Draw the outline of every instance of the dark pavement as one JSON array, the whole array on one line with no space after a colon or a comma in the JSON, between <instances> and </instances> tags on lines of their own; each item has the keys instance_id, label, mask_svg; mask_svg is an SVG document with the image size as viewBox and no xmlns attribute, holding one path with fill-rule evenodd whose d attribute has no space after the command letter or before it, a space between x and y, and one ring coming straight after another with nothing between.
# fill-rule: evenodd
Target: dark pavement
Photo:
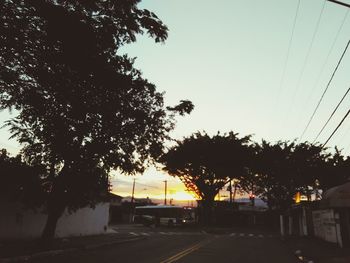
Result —
<instances>
[{"instance_id":1,"label":"dark pavement","mask_svg":"<svg viewBox=\"0 0 350 263\"><path fill-rule=\"evenodd\" d=\"M119 233L124 234L128 233L132 236L142 236L146 238L137 241L109 246L101 248L88 250L82 250L55 256L50 256L43 258L30 261L31 262L62 262L66 263L81 262L88 263L97 262L116 263L114 262L136 263L140 262L149 263L169 263L174 262L193 263L197 262L244 263L290 263L297 262L296 258L290 248L274 234L268 232L231 230L219 231L211 230L205 231L197 229L167 228L154 229L137 226L122 226L113 228Z\"/></svg>"},{"instance_id":2,"label":"dark pavement","mask_svg":"<svg viewBox=\"0 0 350 263\"><path fill-rule=\"evenodd\" d=\"M285 241L285 244L289 246L291 251L295 251L297 250L302 251L302 256L308 259L312 259L313 262L318 263L350 263L350 252L349 248L345 247L346 248L341 248L336 244L324 241L316 238L306 237L302 237L296 238L290 238Z\"/></svg>"},{"instance_id":3,"label":"dark pavement","mask_svg":"<svg viewBox=\"0 0 350 263\"><path fill-rule=\"evenodd\" d=\"M73 250L92 248L105 245L103 244L109 244L129 242L143 237L134 236L127 233L111 233L109 234L97 235L66 238L59 238L54 240L51 244L47 246L36 239L20 240L8 240L0 242L0 263L1 263L3 258L29 257L32 255L48 254L59 251Z\"/></svg>"}]
</instances>

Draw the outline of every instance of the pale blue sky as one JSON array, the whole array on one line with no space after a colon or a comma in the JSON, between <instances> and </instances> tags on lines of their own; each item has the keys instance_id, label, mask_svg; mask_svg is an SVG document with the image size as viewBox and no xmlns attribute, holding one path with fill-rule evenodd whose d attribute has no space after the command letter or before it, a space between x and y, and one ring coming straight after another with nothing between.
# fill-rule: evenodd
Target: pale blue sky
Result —
<instances>
[{"instance_id":1,"label":"pale blue sky","mask_svg":"<svg viewBox=\"0 0 350 263\"><path fill-rule=\"evenodd\" d=\"M327 60L328 55L344 18L347 14L347 8L319 0L301 0L293 39L282 86L281 81L298 0L220 0L216 1L202 0L144 0L140 6L155 12L169 28L169 37L165 44L156 44L145 36L140 36L137 43L126 47L120 51L136 57L136 65L151 82L155 83L160 91L165 91L166 104L175 104L182 99L191 99L195 105L195 109L191 115L178 119L177 129L173 132L173 138L180 138L199 130L204 130L210 133L234 131L242 135L255 134L255 141L264 138L271 141L282 140L291 140L300 136L349 39L350 33L350 13L346 18L344 25ZM305 135L304 139L312 141L337 103L350 85L350 50L345 56L319 110ZM350 120L349 118L330 142L329 146L339 145L350 153ZM349 108L350 95L344 102L333 120L319 139L323 143ZM153 170L138 180L162 189L161 180L167 177ZM15 151L18 146L13 142L7 140L8 135L3 128L0 132L0 146ZM129 191L131 178L121 178L124 182L117 192L122 194ZM320 21L318 31L314 33L323 5L324 9ZM0 123L9 116L3 112L0 116ZM311 41L315 33L315 38L311 47Z\"/></svg>"},{"instance_id":2,"label":"pale blue sky","mask_svg":"<svg viewBox=\"0 0 350 263\"><path fill-rule=\"evenodd\" d=\"M257 140L263 137L270 140L293 139L300 135L347 42L350 31L350 17L346 21L312 95L309 95L317 80L338 30L348 9L327 2L320 23L305 69L301 73L319 15L323 5L324 0L302 0L301 3L283 85L280 87L283 68L285 61L295 13L298 0L239 1L225 0L217 1L175 0L177 1L145 0L142 6L155 12L169 27L169 38L165 45L157 45L145 37L140 37L138 43L127 46L125 50L129 55L137 57L136 66L142 69L145 76L157 85L158 89L166 92L167 103L175 103L182 98L192 99L196 107L195 111L188 117L179 120L177 128L174 134L176 138L187 135L197 130L204 130L214 133L218 130L223 131L233 130L243 134L255 134ZM350 54L347 54L312 125L304 138L312 141L332 107L340 98L350 84L350 78L346 75L350 67ZM343 115L349 100L344 103L343 111L339 111L339 118ZM302 73L302 77L294 101L293 97ZM320 139L326 139L327 132ZM331 122L330 128L336 124Z\"/></svg>"}]
</instances>

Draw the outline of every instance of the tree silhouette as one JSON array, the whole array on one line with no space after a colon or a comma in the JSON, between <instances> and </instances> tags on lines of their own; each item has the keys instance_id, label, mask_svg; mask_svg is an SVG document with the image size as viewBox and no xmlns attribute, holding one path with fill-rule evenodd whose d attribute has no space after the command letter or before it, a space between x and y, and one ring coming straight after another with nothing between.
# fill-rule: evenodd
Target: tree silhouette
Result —
<instances>
[{"instance_id":1,"label":"tree silhouette","mask_svg":"<svg viewBox=\"0 0 350 263\"><path fill-rule=\"evenodd\" d=\"M259 196L268 202L269 207L281 206L284 201L289 199L289 189L294 187L288 182L288 176L286 173L289 169L288 159L292 146L285 143L279 142L274 145L271 144L266 141L262 141L261 145L257 144L254 145L255 151L254 159L250 162L249 172L246 176L240 179L240 188L247 192L252 192L257 196Z\"/></svg>"},{"instance_id":2,"label":"tree silhouette","mask_svg":"<svg viewBox=\"0 0 350 263\"><path fill-rule=\"evenodd\" d=\"M21 156L11 157L5 149L0 149L0 178L1 182L0 187L0 196L2 200L14 201L18 201L26 205L31 208L35 208L37 206L42 204L46 198L47 194L45 187L41 178L45 175L45 167L38 165L34 166L30 166L21 160Z\"/></svg>"},{"instance_id":3,"label":"tree silhouette","mask_svg":"<svg viewBox=\"0 0 350 263\"><path fill-rule=\"evenodd\" d=\"M263 198L268 204L270 208L283 209L290 207L293 202L294 195L298 192L306 196L311 200L312 194L318 194L319 186L322 181L325 174L329 177L332 173L330 168L327 164L331 155L326 153L320 145L314 145L307 143L296 144L293 142L279 142L272 144L264 140L259 144L255 144L255 157L249 170L250 172L246 178L241 178L240 185L246 192L254 190L255 194Z\"/></svg>"},{"instance_id":4,"label":"tree silhouette","mask_svg":"<svg viewBox=\"0 0 350 263\"><path fill-rule=\"evenodd\" d=\"M239 138L236 133L231 132L228 134L210 136L204 132L198 132L179 141L162 156L159 161L164 165L163 169L173 176L179 177L186 187L189 190L196 194L203 204L204 214L204 223L210 223L214 199L220 190L228 183L231 178L238 177L245 172L247 161L249 157L248 144L250 141L250 136Z\"/></svg>"},{"instance_id":5,"label":"tree silhouette","mask_svg":"<svg viewBox=\"0 0 350 263\"><path fill-rule=\"evenodd\" d=\"M345 157L338 148L335 148L334 154L330 155L323 165L322 170L318 177L318 188L325 191L332 187L346 183L350 178L350 156Z\"/></svg>"},{"instance_id":6,"label":"tree silhouette","mask_svg":"<svg viewBox=\"0 0 350 263\"><path fill-rule=\"evenodd\" d=\"M120 46L136 41L136 35L145 32L158 42L163 42L167 37L167 28L153 12L136 7L140 0L124 1L102 0L87 1L69 0L56 1L52 0L23 0L15 1L5 0L0 3L0 37L1 41L0 54L0 109L15 109L18 115L7 122L13 137L17 138L23 146L22 151L28 164L42 163L47 169L46 180L51 183L48 201L48 218L43 234L44 239L54 237L57 220L67 206L72 209L87 205L93 205L106 195L109 186L108 173L111 169L119 169L122 173L132 174L142 172L148 164L162 153L164 141L168 139L168 134L174 127L176 113L183 114L188 113L194 108L190 101L183 101L177 106L166 108L163 101L163 94L156 91L156 86L143 78L140 71L133 67L134 59L118 53Z\"/></svg>"},{"instance_id":7,"label":"tree silhouette","mask_svg":"<svg viewBox=\"0 0 350 263\"><path fill-rule=\"evenodd\" d=\"M297 191L304 195L310 200L312 195L313 194L318 180L323 172L324 163L330 155L325 153L320 145L315 145L308 143L301 143L295 145L293 150L291 154L291 159L293 170L293 177L296 187L296 191Z\"/></svg>"}]
</instances>

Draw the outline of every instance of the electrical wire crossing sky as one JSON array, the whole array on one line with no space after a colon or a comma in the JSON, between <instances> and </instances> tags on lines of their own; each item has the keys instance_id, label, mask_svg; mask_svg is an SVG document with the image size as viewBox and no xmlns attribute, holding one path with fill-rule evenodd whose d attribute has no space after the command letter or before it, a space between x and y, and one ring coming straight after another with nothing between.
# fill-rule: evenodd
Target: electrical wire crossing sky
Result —
<instances>
[{"instance_id":1,"label":"electrical wire crossing sky","mask_svg":"<svg viewBox=\"0 0 350 263\"><path fill-rule=\"evenodd\" d=\"M321 0L270 0L260 1L226 0L217 1L201 0L143 0L139 6L154 12L169 28L169 37L164 44L157 44L145 35L140 35L137 42L126 46L118 51L137 58L134 66L140 69L148 80L156 85L158 90L165 92L165 101L167 105L174 105L183 99L191 100L196 107L189 116L179 117L176 128L171 134L173 138L180 139L197 131L205 131L212 134L234 131L243 136L252 134L255 141L263 139L273 142L280 140L293 140L301 137L302 141L313 141L343 96L350 86L350 52L345 52L331 83L327 85L349 40L350 28L349 8L329 1ZM137 196L162 197L163 181L168 180L169 190L185 194L185 189L178 179L171 177L151 167L144 175L137 176L136 182L154 187L141 186L146 190L137 192ZM350 99L347 95L317 139L319 143L324 144L350 108ZM337 131L327 143L328 148L336 146L349 152L350 138L350 120L346 117ZM130 196L133 177L115 174L114 193ZM0 147L6 148L13 153L19 152L20 146L15 140L9 140L10 133L4 127L0 132ZM12 116L3 110L0 114L0 125ZM326 87L327 91L310 123L308 123ZM345 4L350 4L350 0L343 0ZM118 185L118 180L124 181Z\"/></svg>"}]
</instances>

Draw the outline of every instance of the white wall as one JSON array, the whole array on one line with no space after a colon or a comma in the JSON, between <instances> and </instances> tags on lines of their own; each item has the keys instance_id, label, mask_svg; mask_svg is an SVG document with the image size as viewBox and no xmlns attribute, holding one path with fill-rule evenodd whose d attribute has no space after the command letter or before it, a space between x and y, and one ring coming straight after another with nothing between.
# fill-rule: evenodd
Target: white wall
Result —
<instances>
[{"instance_id":1,"label":"white wall","mask_svg":"<svg viewBox=\"0 0 350 263\"><path fill-rule=\"evenodd\" d=\"M18 203L10 203L0 201L0 239L13 238L25 238L38 237L42 231L44 225L46 221L47 216L41 213L30 210L24 209L22 205Z\"/></svg>"},{"instance_id":2,"label":"white wall","mask_svg":"<svg viewBox=\"0 0 350 263\"><path fill-rule=\"evenodd\" d=\"M73 236L84 235L89 235L100 234L104 233L107 229L109 217L109 203L103 203L96 205L95 209L93 209L88 207L77 210L74 214L70 214L67 212L59 219L58 224L56 231L56 235L59 237Z\"/></svg>"},{"instance_id":3,"label":"white wall","mask_svg":"<svg viewBox=\"0 0 350 263\"><path fill-rule=\"evenodd\" d=\"M20 203L11 203L0 201L0 239L32 238L40 237L46 221L47 215L41 212L42 209L38 209L34 211L30 209L25 209ZM96 205L95 210L89 207L80 209L70 215L66 210L58 222L56 232L56 237L62 237L86 235L102 234L105 233L108 224L109 212L109 203L103 203Z\"/></svg>"},{"instance_id":4,"label":"white wall","mask_svg":"<svg viewBox=\"0 0 350 263\"><path fill-rule=\"evenodd\" d=\"M327 209L323 210L317 210L312 212L313 219L314 231L315 236L329 242L341 244L341 238L340 233L341 232L337 231L337 226L335 218L334 211L331 209Z\"/></svg>"}]
</instances>

